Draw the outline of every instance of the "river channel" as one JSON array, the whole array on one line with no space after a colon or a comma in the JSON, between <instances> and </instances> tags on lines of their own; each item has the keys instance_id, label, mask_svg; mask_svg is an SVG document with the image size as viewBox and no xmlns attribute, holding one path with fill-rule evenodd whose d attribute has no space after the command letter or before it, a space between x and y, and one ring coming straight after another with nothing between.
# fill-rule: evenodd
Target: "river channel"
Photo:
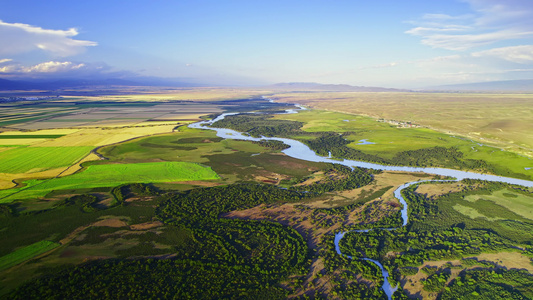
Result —
<instances>
[{"instance_id":1,"label":"river channel","mask_svg":"<svg viewBox=\"0 0 533 300\"><path fill-rule=\"evenodd\" d=\"M230 115L235 115L240 113L224 113L211 120L194 123L189 125L190 128L213 130L217 132L217 136L222 138L253 141L268 140L273 140L280 141L290 146L281 152L291 157L308 161L340 164L350 167L359 167L387 171L420 172L455 178L453 181L459 181L463 179L475 179L498 182L501 182L529 187L533 187L533 181L512 178L472 172L441 168L430 168L382 165L367 162L319 156L305 144L299 141L287 138L269 137L264 137L256 138L230 129L222 128L216 128L208 126ZM401 213L404 227L408 223L407 204L400 192L411 185L422 182L421 180L404 184L397 188L394 193L395 197L399 200L402 205ZM362 258L374 263L381 269L384 279L384 283L382 287L389 300L392 298L392 294L397 290L397 287L392 287L387 279L389 275L380 262L372 259ZM335 235L335 247L338 254L343 255L339 246L340 241L347 232L340 232ZM297 113L297 110L291 109L286 113ZM384 228L379 230L393 230L397 228ZM352 232L364 232L369 230L355 230ZM450 179L441 181L452 181Z\"/></svg>"}]
</instances>

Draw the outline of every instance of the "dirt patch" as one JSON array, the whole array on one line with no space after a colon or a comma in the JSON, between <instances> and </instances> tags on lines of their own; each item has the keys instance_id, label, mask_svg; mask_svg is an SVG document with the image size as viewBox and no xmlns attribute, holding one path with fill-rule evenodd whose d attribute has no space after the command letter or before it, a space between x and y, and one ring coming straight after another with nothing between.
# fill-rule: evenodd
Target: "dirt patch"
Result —
<instances>
[{"instance_id":1,"label":"dirt patch","mask_svg":"<svg viewBox=\"0 0 533 300\"><path fill-rule=\"evenodd\" d=\"M289 179L290 177L283 175L266 171L264 170L260 170L259 175L254 175L254 180L257 181L273 184L278 185L280 184L282 180Z\"/></svg>"},{"instance_id":2,"label":"dirt patch","mask_svg":"<svg viewBox=\"0 0 533 300\"><path fill-rule=\"evenodd\" d=\"M96 222L92 224L92 226L97 227L111 227L116 228L123 227L127 226L127 223L125 221L118 218L110 218L108 219L104 219Z\"/></svg>"},{"instance_id":3,"label":"dirt patch","mask_svg":"<svg viewBox=\"0 0 533 300\"><path fill-rule=\"evenodd\" d=\"M451 183L429 184L423 184L418 187L416 191L418 193L426 195L426 197L430 198L434 198L443 195L451 193L464 191L470 189L479 187L479 184L471 185L467 185L463 183L459 182L455 182Z\"/></svg>"},{"instance_id":4,"label":"dirt patch","mask_svg":"<svg viewBox=\"0 0 533 300\"><path fill-rule=\"evenodd\" d=\"M149 222L138 224L130 225L130 229L133 230L146 230L159 227L165 225L161 222L159 221L155 221L153 222Z\"/></svg>"},{"instance_id":5,"label":"dirt patch","mask_svg":"<svg viewBox=\"0 0 533 300\"><path fill-rule=\"evenodd\" d=\"M92 226L103 227L115 227L113 228L123 227L127 226L127 223L119 217L109 216L104 216L103 219L91 224L79 227L58 242L62 245L64 245L69 242L76 238L86 229Z\"/></svg>"},{"instance_id":6,"label":"dirt patch","mask_svg":"<svg viewBox=\"0 0 533 300\"><path fill-rule=\"evenodd\" d=\"M296 186L301 186L310 185L319 181L324 178L324 172L320 171L321 172L316 172L311 176L314 176L306 180L305 181L295 185Z\"/></svg>"}]
</instances>

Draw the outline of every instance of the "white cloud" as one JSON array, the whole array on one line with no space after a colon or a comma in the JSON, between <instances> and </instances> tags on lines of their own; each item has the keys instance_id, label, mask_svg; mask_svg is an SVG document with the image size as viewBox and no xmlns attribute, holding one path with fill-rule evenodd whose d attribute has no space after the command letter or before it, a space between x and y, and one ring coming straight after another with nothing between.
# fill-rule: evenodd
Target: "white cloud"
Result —
<instances>
[{"instance_id":1,"label":"white cloud","mask_svg":"<svg viewBox=\"0 0 533 300\"><path fill-rule=\"evenodd\" d=\"M73 70L78 70L87 66L83 63L77 64L70 62L64 62L50 61L31 66L32 67L23 68L22 71L28 73L48 73L65 72Z\"/></svg>"},{"instance_id":2,"label":"white cloud","mask_svg":"<svg viewBox=\"0 0 533 300\"><path fill-rule=\"evenodd\" d=\"M43 29L43 28L21 23L7 23L0 20L0 39L2 42L2 47L0 47L0 55L9 55L23 53L39 49L57 56L71 56L83 52L87 46L97 46L96 42L72 39L78 34L77 29L73 28L66 30Z\"/></svg>"},{"instance_id":3,"label":"white cloud","mask_svg":"<svg viewBox=\"0 0 533 300\"><path fill-rule=\"evenodd\" d=\"M24 77L28 76L33 77L57 75L62 76L71 75L76 76L80 76L95 74L102 74L109 71L109 67L101 64L96 64L76 63L68 61L49 61L30 66L25 66L21 64L9 61L7 65L0 67L0 74L4 75L20 77L20 76Z\"/></svg>"},{"instance_id":4,"label":"white cloud","mask_svg":"<svg viewBox=\"0 0 533 300\"><path fill-rule=\"evenodd\" d=\"M500 0L464 0L470 4L475 14L469 15L453 16L441 14L427 14L423 16L420 21L412 22L416 27L406 31L405 33L422 37L422 44L432 47L458 51L465 50L476 47L483 46L506 40L517 40L533 37L533 7L530 0L510 0L503 2Z\"/></svg>"},{"instance_id":5,"label":"white cloud","mask_svg":"<svg viewBox=\"0 0 533 300\"><path fill-rule=\"evenodd\" d=\"M525 64L533 63L533 45L522 45L520 46L514 46L498 48L472 53L472 57L492 57L497 58L516 63Z\"/></svg>"}]
</instances>

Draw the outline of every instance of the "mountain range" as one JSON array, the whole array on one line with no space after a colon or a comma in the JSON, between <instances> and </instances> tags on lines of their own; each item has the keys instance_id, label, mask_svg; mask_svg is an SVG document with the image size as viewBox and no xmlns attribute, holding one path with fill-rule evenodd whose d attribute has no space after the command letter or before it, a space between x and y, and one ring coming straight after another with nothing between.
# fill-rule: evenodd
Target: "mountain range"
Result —
<instances>
[{"instance_id":1,"label":"mountain range","mask_svg":"<svg viewBox=\"0 0 533 300\"><path fill-rule=\"evenodd\" d=\"M130 78L109 78L85 79L81 78L33 79L18 80L0 78L0 91L31 90L58 91L66 89L70 90L126 86L133 87L149 86L154 87L188 87L217 86L215 85L203 84L188 82L178 79L170 79L154 77L134 77ZM420 92L521 92L528 93L533 92L533 79L528 80L520 80L498 81L445 85L429 87L416 90ZM355 86L344 84L324 84L309 82L289 82L287 83L280 83L259 87L261 88L279 91L302 92L411 92L414 90L379 87Z\"/></svg>"},{"instance_id":2,"label":"mountain range","mask_svg":"<svg viewBox=\"0 0 533 300\"><path fill-rule=\"evenodd\" d=\"M178 87L194 87L203 86L203 85L179 81L178 80L147 77L139 77L137 78L126 79L116 78L94 79L59 79L47 80L43 79L33 80L22 80L0 79L0 90L6 91L11 90L42 90L51 91L65 89L76 89L100 87L127 86L133 87L138 86L155 86Z\"/></svg>"}]
</instances>

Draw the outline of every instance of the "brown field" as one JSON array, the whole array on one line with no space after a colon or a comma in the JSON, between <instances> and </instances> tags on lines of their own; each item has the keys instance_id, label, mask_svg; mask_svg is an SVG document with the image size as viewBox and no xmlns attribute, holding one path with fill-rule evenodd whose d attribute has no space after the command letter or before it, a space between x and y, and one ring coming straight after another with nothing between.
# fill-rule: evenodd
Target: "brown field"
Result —
<instances>
[{"instance_id":1,"label":"brown field","mask_svg":"<svg viewBox=\"0 0 533 300\"><path fill-rule=\"evenodd\" d=\"M451 134L456 134L487 143L491 143L497 146L533 157L533 101L533 95L525 94L472 94L432 93L393 93L319 92L317 93L296 93L276 94L271 97L280 102L304 104L313 108L363 115L390 120L409 121L430 128Z\"/></svg>"}]
</instances>

